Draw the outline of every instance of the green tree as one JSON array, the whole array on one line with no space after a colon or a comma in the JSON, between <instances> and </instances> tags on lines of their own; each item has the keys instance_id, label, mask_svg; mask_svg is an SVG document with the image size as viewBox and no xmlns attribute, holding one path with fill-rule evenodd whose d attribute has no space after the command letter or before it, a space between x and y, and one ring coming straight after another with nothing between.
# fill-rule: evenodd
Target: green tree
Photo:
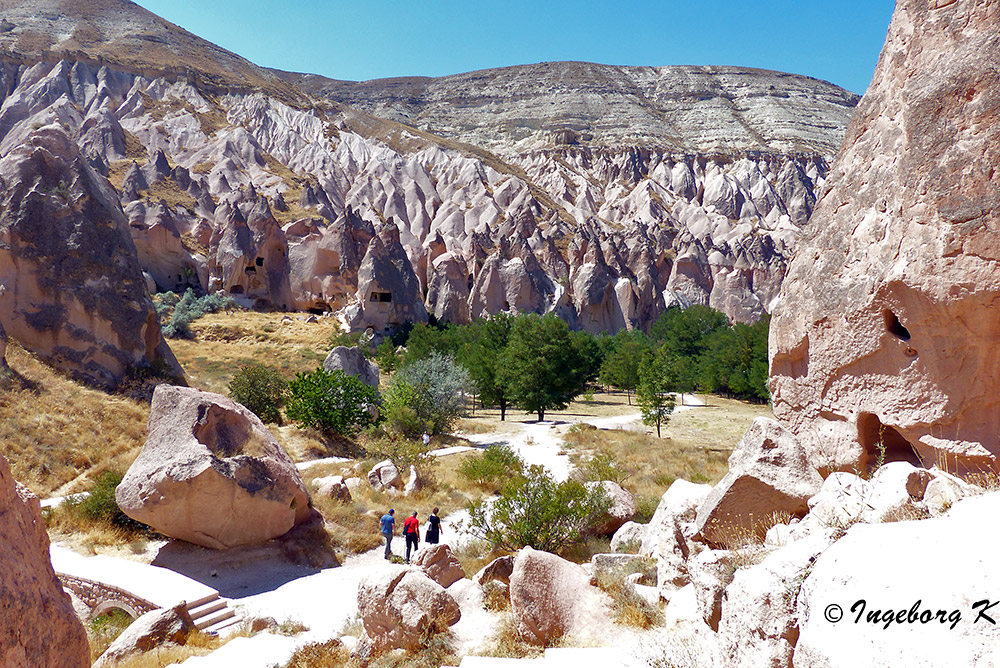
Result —
<instances>
[{"instance_id":1,"label":"green tree","mask_svg":"<svg viewBox=\"0 0 1000 668\"><path fill-rule=\"evenodd\" d=\"M391 375L398 365L399 358L396 351L396 347L391 338L386 338L376 347L376 361L381 371L387 375Z\"/></svg>"},{"instance_id":2,"label":"green tree","mask_svg":"<svg viewBox=\"0 0 1000 668\"><path fill-rule=\"evenodd\" d=\"M541 422L547 410L564 408L575 397L582 392L585 385L588 368L565 322L554 315L526 314L515 319L500 365L500 380L513 404L528 412L535 412Z\"/></svg>"},{"instance_id":3,"label":"green tree","mask_svg":"<svg viewBox=\"0 0 1000 668\"><path fill-rule=\"evenodd\" d=\"M432 433L443 433L449 430L457 419L464 414L466 394L472 384L468 372L456 364L452 356L434 352L427 358L418 360L400 368L394 375L387 393L387 402L392 412L397 406L411 409L416 422Z\"/></svg>"},{"instance_id":4,"label":"green tree","mask_svg":"<svg viewBox=\"0 0 1000 668\"><path fill-rule=\"evenodd\" d=\"M509 401L506 387L501 372L503 356L507 346L514 317L507 313L501 312L483 320L477 321L469 326L468 343L461 354L461 363L468 371L484 406L497 406L501 414L501 421L504 421Z\"/></svg>"},{"instance_id":5,"label":"green tree","mask_svg":"<svg viewBox=\"0 0 1000 668\"><path fill-rule=\"evenodd\" d=\"M469 506L471 535L489 542L495 547L513 550L528 546L547 551L554 551L578 541L596 525L598 520L610 507L611 501L600 485L588 488L579 482L571 480L557 482L540 466L532 465L521 475L513 478L501 491L498 497L489 501L476 501Z\"/></svg>"},{"instance_id":6,"label":"green tree","mask_svg":"<svg viewBox=\"0 0 1000 668\"><path fill-rule=\"evenodd\" d=\"M665 344L654 352L649 352L643 357L639 370L639 380L637 392L637 399L640 406L644 424L656 426L658 439L661 437L661 426L667 422L676 404L671 392L674 382L674 371L675 361Z\"/></svg>"},{"instance_id":7,"label":"green tree","mask_svg":"<svg viewBox=\"0 0 1000 668\"><path fill-rule=\"evenodd\" d=\"M372 409L381 403L377 391L357 378L349 375L340 370L328 371L321 367L310 373L301 372L289 383L290 397L287 404L286 413L289 418L303 427L311 427L338 434L350 434L375 421L375 413Z\"/></svg>"},{"instance_id":8,"label":"green tree","mask_svg":"<svg viewBox=\"0 0 1000 668\"><path fill-rule=\"evenodd\" d=\"M288 393L288 384L276 369L257 363L243 365L234 375L229 384L229 393L231 398L245 407L266 423L281 424L281 408Z\"/></svg>"},{"instance_id":9,"label":"green tree","mask_svg":"<svg viewBox=\"0 0 1000 668\"><path fill-rule=\"evenodd\" d=\"M435 327L422 323L414 326L410 332L406 344L406 352L400 366L411 364L419 360L425 359L435 352L442 355L457 355L459 347L459 343L455 327L448 325L441 327Z\"/></svg>"},{"instance_id":10,"label":"green tree","mask_svg":"<svg viewBox=\"0 0 1000 668\"><path fill-rule=\"evenodd\" d=\"M639 379L639 366L643 356L651 347L649 340L643 333L638 331L630 332L623 330L613 337L615 342L613 349L605 356L600 368L600 376L601 382L615 387L626 392L629 405L631 405L631 392L636 389Z\"/></svg>"}]
</instances>

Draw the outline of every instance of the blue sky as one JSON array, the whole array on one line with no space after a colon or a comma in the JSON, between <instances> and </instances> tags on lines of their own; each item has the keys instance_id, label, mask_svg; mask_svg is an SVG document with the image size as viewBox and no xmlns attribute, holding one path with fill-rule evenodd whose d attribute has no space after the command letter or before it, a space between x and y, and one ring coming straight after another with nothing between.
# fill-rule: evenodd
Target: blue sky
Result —
<instances>
[{"instance_id":1,"label":"blue sky","mask_svg":"<svg viewBox=\"0 0 1000 668\"><path fill-rule=\"evenodd\" d=\"M835 3L812 0L637 0L624 2L519 0L496 2L441 0L358 0L351 2L312 0L278 2L259 0L137 0L140 5L194 33L239 54L260 65L350 80L416 75L437 76L493 67L548 61L577 60L619 65L735 65L788 71L826 80L862 94L870 81L894 7L894 0L841 0Z\"/></svg>"}]
</instances>

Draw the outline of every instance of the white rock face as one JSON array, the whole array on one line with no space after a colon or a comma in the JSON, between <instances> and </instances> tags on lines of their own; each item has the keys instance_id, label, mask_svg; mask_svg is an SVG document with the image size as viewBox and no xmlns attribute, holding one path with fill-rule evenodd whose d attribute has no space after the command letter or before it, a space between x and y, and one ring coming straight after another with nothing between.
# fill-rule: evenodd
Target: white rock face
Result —
<instances>
[{"instance_id":1,"label":"white rock face","mask_svg":"<svg viewBox=\"0 0 1000 668\"><path fill-rule=\"evenodd\" d=\"M328 354L323 364L323 368L328 371L341 370L346 374L357 378L366 384L376 389L379 387L379 370L376 364L366 359L361 349L355 347L335 346Z\"/></svg>"},{"instance_id":2,"label":"white rock face","mask_svg":"<svg viewBox=\"0 0 1000 668\"><path fill-rule=\"evenodd\" d=\"M994 665L1000 662L1000 646L996 641L997 627L977 617L981 610L997 620L996 607L988 611L972 606L985 598L994 603L998 598L990 593L1000 589L1000 576L995 567L995 544L982 530L993 523L1000 509L1000 494L994 492L958 501L944 516L925 520L853 527L817 559L797 598L798 635L794 656L794 668L835 668L864 665L872 668ZM835 623L828 620L830 605L841 606L832 615L843 617ZM877 611L879 621L867 621Z\"/></svg>"}]
</instances>

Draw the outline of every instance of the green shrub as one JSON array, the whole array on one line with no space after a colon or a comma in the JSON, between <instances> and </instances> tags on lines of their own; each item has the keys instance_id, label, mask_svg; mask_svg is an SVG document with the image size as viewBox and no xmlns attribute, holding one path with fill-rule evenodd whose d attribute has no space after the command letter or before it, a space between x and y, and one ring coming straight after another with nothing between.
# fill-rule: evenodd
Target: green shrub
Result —
<instances>
[{"instance_id":1,"label":"green shrub","mask_svg":"<svg viewBox=\"0 0 1000 668\"><path fill-rule=\"evenodd\" d=\"M497 498L487 501L476 501L469 506L470 520L470 532L473 536L487 541L495 547L513 551L528 545L540 550L554 552L581 539L610 508L611 500L600 485L589 489L579 482L572 480L557 482L540 466L532 465L504 486Z\"/></svg>"},{"instance_id":2,"label":"green shrub","mask_svg":"<svg viewBox=\"0 0 1000 668\"><path fill-rule=\"evenodd\" d=\"M594 455L584 463L583 469L586 479L590 481L611 481L623 486L633 472L619 461L613 453L601 452Z\"/></svg>"},{"instance_id":3,"label":"green shrub","mask_svg":"<svg viewBox=\"0 0 1000 668\"><path fill-rule=\"evenodd\" d=\"M281 424L281 410L288 392L288 384L276 369L257 363L241 366L229 383L230 397L247 408L264 422L269 423Z\"/></svg>"},{"instance_id":4,"label":"green shrub","mask_svg":"<svg viewBox=\"0 0 1000 668\"><path fill-rule=\"evenodd\" d=\"M122 472L115 470L106 470L98 475L92 483L87 496L70 501L70 507L72 512L90 521L122 529L130 533L145 533L149 530L148 526L129 517L119 508L115 499L115 490L124 477Z\"/></svg>"},{"instance_id":5,"label":"green shrub","mask_svg":"<svg viewBox=\"0 0 1000 668\"><path fill-rule=\"evenodd\" d=\"M488 447L481 454L466 458L458 468L458 473L466 479L484 490L495 492L513 478L522 475L525 463L511 447L505 444L496 444Z\"/></svg>"},{"instance_id":6,"label":"green shrub","mask_svg":"<svg viewBox=\"0 0 1000 668\"><path fill-rule=\"evenodd\" d=\"M465 394L472 384L467 371L456 364L453 357L435 352L428 357L408 364L397 371L387 392L387 403L390 425L401 433L414 436L425 430L435 434L448 432L456 420L464 414ZM403 407L410 408L413 412L398 410Z\"/></svg>"},{"instance_id":7,"label":"green shrub","mask_svg":"<svg viewBox=\"0 0 1000 668\"><path fill-rule=\"evenodd\" d=\"M383 398L383 413L386 429L395 434L412 437L430 429L429 423L419 415L417 407L423 401L418 391L415 387L402 378L394 378Z\"/></svg>"},{"instance_id":8,"label":"green shrub","mask_svg":"<svg viewBox=\"0 0 1000 668\"><path fill-rule=\"evenodd\" d=\"M355 377L348 375L341 370L327 371L321 367L310 373L300 372L289 384L290 397L287 403L286 414L291 420L304 427L311 427L337 434L351 434L375 421L375 410L380 402L377 391Z\"/></svg>"},{"instance_id":9,"label":"green shrub","mask_svg":"<svg viewBox=\"0 0 1000 668\"><path fill-rule=\"evenodd\" d=\"M226 309L237 308L238 304L232 297L216 293L198 297L192 288L188 288L180 299L166 297L167 293L157 294L157 312L162 318L172 304L173 311L170 319L162 330L165 337L170 338L191 338L190 323L208 313L212 313Z\"/></svg>"}]
</instances>

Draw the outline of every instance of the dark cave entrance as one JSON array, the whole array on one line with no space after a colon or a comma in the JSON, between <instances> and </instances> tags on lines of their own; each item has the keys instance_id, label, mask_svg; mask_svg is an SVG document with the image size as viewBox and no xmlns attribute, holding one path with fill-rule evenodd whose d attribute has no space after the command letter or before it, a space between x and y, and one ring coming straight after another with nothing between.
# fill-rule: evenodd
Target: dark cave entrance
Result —
<instances>
[{"instance_id":1,"label":"dark cave entrance","mask_svg":"<svg viewBox=\"0 0 1000 668\"><path fill-rule=\"evenodd\" d=\"M862 469L871 472L879 465L880 453L880 442L884 448L884 463L899 461L905 461L917 466L923 466L920 458L910 443L892 426L884 425L876 415L869 413L861 413L858 419L858 439L864 451L860 464Z\"/></svg>"},{"instance_id":2,"label":"dark cave entrance","mask_svg":"<svg viewBox=\"0 0 1000 668\"><path fill-rule=\"evenodd\" d=\"M886 329L889 333L903 341L909 341L911 338L911 334L899 319L897 315L888 309L884 309L882 314Z\"/></svg>"}]
</instances>

